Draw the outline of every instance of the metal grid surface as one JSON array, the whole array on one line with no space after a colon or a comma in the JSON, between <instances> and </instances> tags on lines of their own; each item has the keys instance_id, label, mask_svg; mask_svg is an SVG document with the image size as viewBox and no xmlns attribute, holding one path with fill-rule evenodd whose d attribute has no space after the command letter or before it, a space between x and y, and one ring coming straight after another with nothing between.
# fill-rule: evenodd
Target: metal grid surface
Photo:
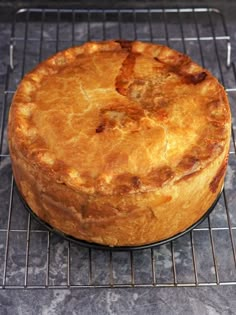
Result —
<instances>
[{"instance_id":1,"label":"metal grid surface","mask_svg":"<svg viewBox=\"0 0 236 315\"><path fill-rule=\"evenodd\" d=\"M235 194L236 184L236 166L235 135L236 125L232 124L232 137L228 171L224 190L215 209L207 219L191 232L173 242L151 249L136 251L118 252L106 251L84 248L69 242L50 232L36 222L25 210L16 192L12 174L6 138L6 129L9 106L17 85L23 75L43 59L59 50L91 40L99 40L112 38L135 39L163 43L188 54L196 61L213 72L226 87L230 99L233 118L236 118L236 73L234 64L231 64L231 45L224 18L220 12L214 9L198 8L199 9L105 10L86 10L22 9L15 14L9 48L9 63L0 110L0 276L0 288L59 288L110 287L141 287L231 285L236 285L236 198Z\"/></svg>"}]
</instances>

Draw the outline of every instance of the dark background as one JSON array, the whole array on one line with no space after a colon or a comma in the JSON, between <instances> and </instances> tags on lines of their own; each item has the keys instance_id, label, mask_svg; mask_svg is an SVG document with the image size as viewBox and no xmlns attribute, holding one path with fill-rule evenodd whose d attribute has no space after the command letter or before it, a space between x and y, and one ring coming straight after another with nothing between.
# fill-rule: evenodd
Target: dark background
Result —
<instances>
[{"instance_id":1,"label":"dark background","mask_svg":"<svg viewBox=\"0 0 236 315\"><path fill-rule=\"evenodd\" d=\"M227 15L234 11L235 13L236 5L236 0L188 0L190 1L182 0L177 1L175 0L163 0L159 1L149 0L135 0L137 1L129 0L88 0L67 1L59 0L23 0L19 1L15 0L10 1L4 0L0 0L0 16L1 20L10 20L12 12L20 8L25 7L47 7L56 8L60 7L79 8L134 8L143 8L166 7L171 7L175 6L184 7L197 7L206 6L219 8L225 12L223 13Z\"/></svg>"}]
</instances>

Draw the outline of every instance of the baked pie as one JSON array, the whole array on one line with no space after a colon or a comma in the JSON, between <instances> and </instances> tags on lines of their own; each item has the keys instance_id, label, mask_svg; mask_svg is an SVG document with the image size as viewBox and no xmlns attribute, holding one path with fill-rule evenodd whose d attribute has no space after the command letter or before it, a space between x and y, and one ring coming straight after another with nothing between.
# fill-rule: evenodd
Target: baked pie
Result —
<instances>
[{"instance_id":1,"label":"baked pie","mask_svg":"<svg viewBox=\"0 0 236 315\"><path fill-rule=\"evenodd\" d=\"M231 124L230 108L224 89L211 73L194 62L187 56L165 46L137 41L104 41L102 42L91 42L59 52L40 64L23 78L16 92L10 109L8 135L13 171L17 186L24 199L37 216L61 232L84 241L111 246L133 246L154 243L171 237L186 230L201 218L212 205L222 189L228 158Z\"/></svg>"}]
</instances>

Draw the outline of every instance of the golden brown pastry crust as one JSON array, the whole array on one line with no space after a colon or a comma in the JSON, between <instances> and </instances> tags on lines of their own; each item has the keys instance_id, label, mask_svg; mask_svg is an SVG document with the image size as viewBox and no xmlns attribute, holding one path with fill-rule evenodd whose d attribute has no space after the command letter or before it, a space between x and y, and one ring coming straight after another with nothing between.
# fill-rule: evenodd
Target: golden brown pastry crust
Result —
<instances>
[{"instance_id":1,"label":"golden brown pastry crust","mask_svg":"<svg viewBox=\"0 0 236 315\"><path fill-rule=\"evenodd\" d=\"M8 135L14 175L18 186L25 199L38 216L63 232L87 241L110 245L137 245L155 242L178 233L190 226L202 216L211 205L222 188L227 162L230 134L230 109L224 89L210 73L195 63L188 57L165 46L139 42L115 41L92 42L60 52L45 61L24 77L17 90L10 110Z\"/></svg>"}]
</instances>

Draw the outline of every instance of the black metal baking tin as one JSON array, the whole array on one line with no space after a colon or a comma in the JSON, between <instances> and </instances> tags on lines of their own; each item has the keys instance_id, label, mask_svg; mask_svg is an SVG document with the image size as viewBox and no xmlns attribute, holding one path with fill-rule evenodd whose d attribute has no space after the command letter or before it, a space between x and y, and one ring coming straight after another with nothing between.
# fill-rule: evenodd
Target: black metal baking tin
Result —
<instances>
[{"instance_id":1,"label":"black metal baking tin","mask_svg":"<svg viewBox=\"0 0 236 315\"><path fill-rule=\"evenodd\" d=\"M204 214L200 219L191 226L185 230L169 238L153 243L137 246L114 246L112 247L95 243L88 242L75 238L60 231L54 228L44 221L37 216L29 206L17 188L18 194L26 210L31 214L33 218L51 232L55 233L59 235L65 239L72 242L84 247L95 249L115 251L127 251L140 250L147 249L162 245L175 240L180 237L186 234L196 227L205 220L215 207L221 195L221 193L217 196L216 200L215 200L210 208Z\"/></svg>"}]
</instances>

